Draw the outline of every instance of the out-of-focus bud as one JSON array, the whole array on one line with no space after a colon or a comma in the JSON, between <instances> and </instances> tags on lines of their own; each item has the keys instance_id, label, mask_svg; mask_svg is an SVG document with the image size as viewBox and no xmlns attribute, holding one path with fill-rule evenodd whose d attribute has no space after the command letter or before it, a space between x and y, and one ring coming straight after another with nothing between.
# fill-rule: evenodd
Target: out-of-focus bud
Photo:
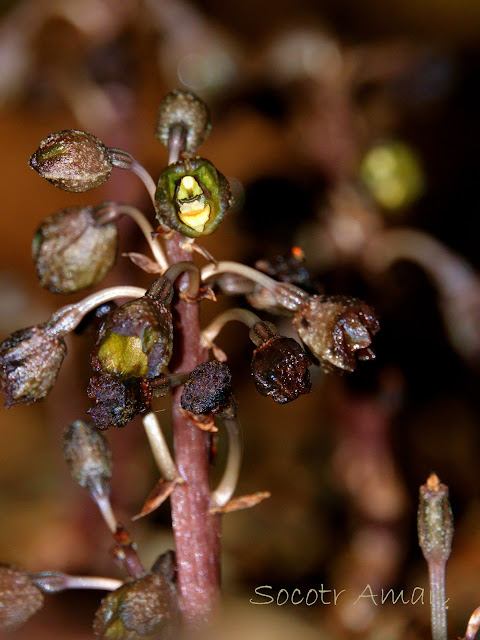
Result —
<instances>
[{"instance_id":1,"label":"out-of-focus bud","mask_svg":"<svg viewBox=\"0 0 480 640\"><path fill-rule=\"evenodd\" d=\"M231 374L229 368L226 364L216 361L200 363L190 374L184 386L181 398L181 405L183 409L197 415L203 414L216 413L219 411L229 402L232 390L231 385Z\"/></svg>"},{"instance_id":2,"label":"out-of-focus bud","mask_svg":"<svg viewBox=\"0 0 480 640\"><path fill-rule=\"evenodd\" d=\"M109 178L113 165L107 148L100 139L89 133L73 129L54 133L42 140L38 149L30 158L30 166L56 187L69 192L84 192L99 186Z\"/></svg>"},{"instance_id":3,"label":"out-of-focus bud","mask_svg":"<svg viewBox=\"0 0 480 640\"><path fill-rule=\"evenodd\" d=\"M175 586L162 575L155 573L150 573L139 579L125 584L105 597L95 615L93 628L95 636L104 640L172 640L176 637L179 617L178 600Z\"/></svg>"},{"instance_id":4,"label":"out-of-focus bud","mask_svg":"<svg viewBox=\"0 0 480 640\"><path fill-rule=\"evenodd\" d=\"M107 374L103 373L91 378L87 390L88 396L95 401L95 405L87 411L97 427L101 429L106 429L110 427L123 427L137 415L146 411L150 406L152 394L147 380L143 378L131 378L124 380L115 379Z\"/></svg>"},{"instance_id":5,"label":"out-of-focus bud","mask_svg":"<svg viewBox=\"0 0 480 640\"><path fill-rule=\"evenodd\" d=\"M32 252L38 278L41 286L53 292L65 294L72 293L99 284L115 263L117 253L118 231L114 223L102 224L98 222L95 208L76 206L58 212L44 221L37 231L33 241Z\"/></svg>"},{"instance_id":6,"label":"out-of-focus bud","mask_svg":"<svg viewBox=\"0 0 480 640\"><path fill-rule=\"evenodd\" d=\"M371 347L372 337L379 331L379 323L373 311L367 304L360 300L343 296L311 296L307 300L295 314L293 322L296 329L303 341L319 361L319 366L326 371L344 370L351 372L355 370L357 360L367 360L374 359L375 355Z\"/></svg>"},{"instance_id":7,"label":"out-of-focus bud","mask_svg":"<svg viewBox=\"0 0 480 640\"><path fill-rule=\"evenodd\" d=\"M68 427L63 436L63 454L73 478L81 487L88 487L109 479L112 474L112 466L109 446L103 435L88 423L78 419Z\"/></svg>"},{"instance_id":8,"label":"out-of-focus bud","mask_svg":"<svg viewBox=\"0 0 480 640\"><path fill-rule=\"evenodd\" d=\"M418 520L417 518L419 543L426 561L447 561L450 555L452 546L454 529L453 518L449 501L449 495L448 487L440 482L436 474L432 474L424 485L420 486L419 497Z\"/></svg>"},{"instance_id":9,"label":"out-of-focus bud","mask_svg":"<svg viewBox=\"0 0 480 640\"><path fill-rule=\"evenodd\" d=\"M293 401L302 394L308 394L311 390L311 383L309 371L309 367L312 363L301 347L294 339L281 336L271 322L258 322L250 332L251 339L257 346L254 353L251 365L252 374L256 388L261 395L272 397L275 402L283 404Z\"/></svg>"},{"instance_id":10,"label":"out-of-focus bud","mask_svg":"<svg viewBox=\"0 0 480 640\"><path fill-rule=\"evenodd\" d=\"M168 147L172 130L177 127L181 129L185 142L184 151L189 154L194 153L210 134L211 126L209 109L203 101L190 91L178 89L166 95L159 106L156 135L163 145Z\"/></svg>"},{"instance_id":11,"label":"out-of-focus bud","mask_svg":"<svg viewBox=\"0 0 480 640\"><path fill-rule=\"evenodd\" d=\"M173 289L171 283L159 277L141 298L127 302L110 313L100 328L92 357L92 364L95 371L103 372L119 378L141 377L150 378L159 376L170 361L173 348L173 326L171 313L165 305L170 302Z\"/></svg>"},{"instance_id":12,"label":"out-of-focus bud","mask_svg":"<svg viewBox=\"0 0 480 640\"><path fill-rule=\"evenodd\" d=\"M0 385L6 397L5 404L6 408L18 403L31 404L44 398L54 386L59 370L67 351L63 338L57 334L51 325L48 323L19 330L12 334L0 344Z\"/></svg>"},{"instance_id":13,"label":"out-of-focus bud","mask_svg":"<svg viewBox=\"0 0 480 640\"><path fill-rule=\"evenodd\" d=\"M219 225L233 201L231 192L227 179L207 160L197 157L184 160L169 165L160 175L155 196L155 203L157 215L159 222L187 236L192 238L213 233Z\"/></svg>"},{"instance_id":14,"label":"out-of-focus bud","mask_svg":"<svg viewBox=\"0 0 480 640\"><path fill-rule=\"evenodd\" d=\"M44 597L42 592L34 583L29 573L23 570L4 564L0 564L0 629L12 631L22 625L44 605Z\"/></svg>"}]
</instances>

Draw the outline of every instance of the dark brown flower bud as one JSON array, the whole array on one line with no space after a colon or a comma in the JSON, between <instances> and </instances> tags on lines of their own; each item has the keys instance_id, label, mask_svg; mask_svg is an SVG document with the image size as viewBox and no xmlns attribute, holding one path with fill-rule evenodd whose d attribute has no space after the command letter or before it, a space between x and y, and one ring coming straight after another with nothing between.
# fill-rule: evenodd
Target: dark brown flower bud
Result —
<instances>
[{"instance_id":1,"label":"dark brown flower bud","mask_svg":"<svg viewBox=\"0 0 480 640\"><path fill-rule=\"evenodd\" d=\"M109 178L113 167L108 150L101 140L89 133L73 129L54 133L42 141L37 151L30 157L30 166L38 172L40 176L46 179L56 187L69 192L84 192L99 186Z\"/></svg>"},{"instance_id":2,"label":"dark brown flower bud","mask_svg":"<svg viewBox=\"0 0 480 640\"><path fill-rule=\"evenodd\" d=\"M23 570L4 564L0 564L0 629L5 630L14 630L22 625L44 605L44 597L42 592L34 583L29 573Z\"/></svg>"},{"instance_id":3,"label":"dark brown flower bud","mask_svg":"<svg viewBox=\"0 0 480 640\"><path fill-rule=\"evenodd\" d=\"M294 339L280 336L273 325L269 323L260 322L255 325L250 334L252 340L260 346L255 349L251 365L251 369L255 385L260 395L271 396L276 403L283 404L293 401L298 397L311 391L311 383L309 369L311 362L301 347Z\"/></svg>"},{"instance_id":4,"label":"dark brown flower bud","mask_svg":"<svg viewBox=\"0 0 480 640\"><path fill-rule=\"evenodd\" d=\"M187 236L192 238L213 233L219 225L233 201L229 184L225 177L207 160L197 157L184 160L169 165L160 175L155 196L155 203L157 215L159 222Z\"/></svg>"},{"instance_id":5,"label":"dark brown flower bud","mask_svg":"<svg viewBox=\"0 0 480 640\"><path fill-rule=\"evenodd\" d=\"M311 296L307 300L295 314L293 322L302 340L308 347L319 361L319 366L326 371L343 370L353 372L356 366L356 360L369 360L375 358L374 351L370 348L372 337L379 331L379 323L373 311L367 304L360 300L343 296Z\"/></svg>"},{"instance_id":6,"label":"dark brown flower bud","mask_svg":"<svg viewBox=\"0 0 480 640\"><path fill-rule=\"evenodd\" d=\"M177 630L179 618L178 599L175 586L160 573L150 573L139 579L125 584L105 597L95 615L93 628L95 636L107 640L172 640L177 637Z\"/></svg>"},{"instance_id":7,"label":"dark brown flower bud","mask_svg":"<svg viewBox=\"0 0 480 640\"><path fill-rule=\"evenodd\" d=\"M141 378L131 378L124 380L113 379L109 374L104 373L91 378L87 390L88 396L95 401L95 405L87 411L99 429L106 429L110 427L123 427L137 415L148 410L152 396L147 379Z\"/></svg>"},{"instance_id":8,"label":"dark brown flower bud","mask_svg":"<svg viewBox=\"0 0 480 640\"><path fill-rule=\"evenodd\" d=\"M63 436L63 454L73 478L82 487L94 486L98 481L108 480L112 474L112 466L109 446L105 438L90 424L81 420L77 420L68 427Z\"/></svg>"},{"instance_id":9,"label":"dark brown flower bud","mask_svg":"<svg viewBox=\"0 0 480 640\"><path fill-rule=\"evenodd\" d=\"M209 109L203 101L190 91L178 89L166 95L159 106L156 135L163 145L168 147L172 129L177 127L181 129L185 139L184 151L189 154L194 152L207 139L211 129Z\"/></svg>"},{"instance_id":10,"label":"dark brown flower bud","mask_svg":"<svg viewBox=\"0 0 480 640\"><path fill-rule=\"evenodd\" d=\"M32 252L38 278L41 286L53 292L65 294L72 293L98 284L114 266L117 254L118 232L115 223L101 224L97 223L95 208L76 206L58 212L44 221L37 231L33 241Z\"/></svg>"},{"instance_id":11,"label":"dark brown flower bud","mask_svg":"<svg viewBox=\"0 0 480 640\"><path fill-rule=\"evenodd\" d=\"M184 386L181 398L181 404L182 408L196 415L203 414L216 413L224 407L228 402L230 398L232 390L231 385L231 374L229 368L226 364L216 361L200 363L190 374Z\"/></svg>"},{"instance_id":12,"label":"dark brown flower bud","mask_svg":"<svg viewBox=\"0 0 480 640\"><path fill-rule=\"evenodd\" d=\"M66 354L66 346L64 341L48 324L41 324L16 331L0 344L0 385L6 397L5 405L7 408L18 403L31 404L45 397L54 386L60 367Z\"/></svg>"},{"instance_id":13,"label":"dark brown flower bud","mask_svg":"<svg viewBox=\"0 0 480 640\"><path fill-rule=\"evenodd\" d=\"M147 293L144 297L125 303L109 314L99 330L92 358L93 370L104 372L119 378L142 377L150 378L159 376L170 360L173 347L173 327L171 313L162 302Z\"/></svg>"}]
</instances>

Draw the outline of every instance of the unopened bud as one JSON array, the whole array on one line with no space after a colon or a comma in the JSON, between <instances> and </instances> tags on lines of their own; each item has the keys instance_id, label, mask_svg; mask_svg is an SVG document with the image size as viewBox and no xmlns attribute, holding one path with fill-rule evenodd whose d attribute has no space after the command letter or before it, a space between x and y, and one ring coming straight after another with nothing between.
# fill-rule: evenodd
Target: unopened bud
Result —
<instances>
[{"instance_id":1,"label":"unopened bud","mask_svg":"<svg viewBox=\"0 0 480 640\"><path fill-rule=\"evenodd\" d=\"M42 592L34 583L29 573L23 570L4 564L0 564L0 629L5 630L14 630L22 625L44 605L44 597Z\"/></svg>"},{"instance_id":2,"label":"unopened bud","mask_svg":"<svg viewBox=\"0 0 480 640\"><path fill-rule=\"evenodd\" d=\"M118 232L115 223L99 224L96 217L95 208L76 206L58 212L44 221L37 231L33 243L32 252L38 278L41 286L53 292L67 294L97 285L114 266L117 254Z\"/></svg>"},{"instance_id":3,"label":"unopened bud","mask_svg":"<svg viewBox=\"0 0 480 640\"><path fill-rule=\"evenodd\" d=\"M172 129L177 128L181 130L185 141L184 151L189 154L193 153L207 138L211 129L209 109L203 101L190 91L177 89L166 95L159 106L156 135L165 147L169 146Z\"/></svg>"},{"instance_id":4,"label":"unopened bud","mask_svg":"<svg viewBox=\"0 0 480 640\"><path fill-rule=\"evenodd\" d=\"M171 359L173 347L173 327L171 313L163 303L148 294L143 297L126 303L109 314L98 332L96 345L92 357L93 368L97 371L107 373L118 378L141 377L152 378L160 375Z\"/></svg>"},{"instance_id":5,"label":"unopened bud","mask_svg":"<svg viewBox=\"0 0 480 640\"><path fill-rule=\"evenodd\" d=\"M31 404L44 398L54 386L60 368L67 351L64 340L47 324L42 324L16 331L0 344L0 385L6 397L5 404L7 408L18 403Z\"/></svg>"},{"instance_id":6,"label":"unopened bud","mask_svg":"<svg viewBox=\"0 0 480 640\"><path fill-rule=\"evenodd\" d=\"M178 598L174 584L158 573L150 573L139 579L125 584L105 597L95 615L93 628L95 636L107 640L174 640L177 636L179 616Z\"/></svg>"},{"instance_id":7,"label":"unopened bud","mask_svg":"<svg viewBox=\"0 0 480 640\"><path fill-rule=\"evenodd\" d=\"M418 516L418 529L419 543L426 561L447 561L450 555L452 546L454 529L453 520L448 494L448 487L440 482L436 474L432 474L424 485L420 486Z\"/></svg>"},{"instance_id":8,"label":"unopened bud","mask_svg":"<svg viewBox=\"0 0 480 640\"><path fill-rule=\"evenodd\" d=\"M196 415L214 413L216 413L224 407L229 401L231 394L231 375L228 365L216 361L200 363L190 374L184 386L181 398L181 404L182 408Z\"/></svg>"},{"instance_id":9,"label":"unopened bud","mask_svg":"<svg viewBox=\"0 0 480 640\"><path fill-rule=\"evenodd\" d=\"M81 420L77 420L68 427L63 436L63 454L73 478L81 487L93 487L106 481L112 476L112 469L111 456L108 443L102 434L90 424Z\"/></svg>"},{"instance_id":10,"label":"unopened bud","mask_svg":"<svg viewBox=\"0 0 480 640\"><path fill-rule=\"evenodd\" d=\"M70 129L52 134L42 141L38 149L30 158L30 166L56 187L69 192L84 192L99 186L109 178L113 167L107 147L94 135L82 131Z\"/></svg>"}]
</instances>

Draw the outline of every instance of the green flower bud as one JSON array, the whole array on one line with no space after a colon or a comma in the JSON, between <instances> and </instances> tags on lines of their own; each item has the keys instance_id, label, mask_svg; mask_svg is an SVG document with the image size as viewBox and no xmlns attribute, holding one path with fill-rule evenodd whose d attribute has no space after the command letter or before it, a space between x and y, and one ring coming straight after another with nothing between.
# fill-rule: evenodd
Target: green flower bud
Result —
<instances>
[{"instance_id":1,"label":"green flower bud","mask_svg":"<svg viewBox=\"0 0 480 640\"><path fill-rule=\"evenodd\" d=\"M417 520L419 543L426 561L447 561L451 553L454 529L452 512L450 507L448 487L440 482L436 474L431 474L426 483L420 487L418 514Z\"/></svg>"},{"instance_id":2,"label":"green flower bud","mask_svg":"<svg viewBox=\"0 0 480 640\"><path fill-rule=\"evenodd\" d=\"M374 353L370 346L373 337L379 330L379 323L373 311L367 304L360 300L343 296L310 296L295 314L293 321L295 327L300 337L319 361L319 366L326 371L344 370L351 372L355 370L357 360L369 360L375 357Z\"/></svg>"},{"instance_id":3,"label":"green flower bud","mask_svg":"<svg viewBox=\"0 0 480 640\"><path fill-rule=\"evenodd\" d=\"M30 166L56 187L69 192L84 192L99 186L109 178L113 167L107 147L94 135L81 131L71 129L52 134L42 141L38 149L30 158Z\"/></svg>"},{"instance_id":4,"label":"green flower bud","mask_svg":"<svg viewBox=\"0 0 480 640\"><path fill-rule=\"evenodd\" d=\"M38 229L33 241L32 252L38 278L41 286L53 292L65 294L72 293L97 285L114 266L117 254L118 232L115 223L101 224L97 222L95 208L76 206L58 212L46 219Z\"/></svg>"},{"instance_id":5,"label":"green flower bud","mask_svg":"<svg viewBox=\"0 0 480 640\"><path fill-rule=\"evenodd\" d=\"M182 130L185 138L184 152L191 154L207 139L211 129L209 109L203 101L190 91L177 89L166 95L159 106L156 135L163 145L168 147L172 129L178 127Z\"/></svg>"},{"instance_id":6,"label":"green flower bud","mask_svg":"<svg viewBox=\"0 0 480 640\"><path fill-rule=\"evenodd\" d=\"M227 179L207 160L197 157L180 161L170 165L160 175L155 196L157 217L160 223L185 235L192 238L213 233L219 225L224 216L233 202L231 191Z\"/></svg>"},{"instance_id":7,"label":"green flower bud","mask_svg":"<svg viewBox=\"0 0 480 640\"><path fill-rule=\"evenodd\" d=\"M0 344L0 385L6 397L5 406L8 408L16 403L31 404L45 397L54 386L59 370L67 351L63 338L58 336L54 330L46 324L42 324L16 331Z\"/></svg>"},{"instance_id":8,"label":"green flower bud","mask_svg":"<svg viewBox=\"0 0 480 640\"><path fill-rule=\"evenodd\" d=\"M250 334L253 341L258 345L254 352L251 365L252 374L257 391L264 396L270 396L276 403L283 404L293 401L301 395L311 393L311 382L309 368L312 364L309 358L298 343L293 339L279 335L272 323L259 322L253 328Z\"/></svg>"},{"instance_id":9,"label":"green flower bud","mask_svg":"<svg viewBox=\"0 0 480 640\"><path fill-rule=\"evenodd\" d=\"M63 436L63 454L73 478L81 487L87 487L109 479L112 474L112 466L109 445L101 433L88 423L78 419L68 427Z\"/></svg>"},{"instance_id":10,"label":"green flower bud","mask_svg":"<svg viewBox=\"0 0 480 640\"><path fill-rule=\"evenodd\" d=\"M133 582L124 584L118 589L105 597L95 615L93 628L95 636L107 640L172 640L177 637L176 632L179 617L176 590L173 584L160 574L150 573Z\"/></svg>"},{"instance_id":11,"label":"green flower bud","mask_svg":"<svg viewBox=\"0 0 480 640\"><path fill-rule=\"evenodd\" d=\"M142 377L150 378L158 376L169 363L173 347L173 327L171 313L163 303L152 297L147 294L143 297L126 303L109 314L100 328L92 359L93 368L119 378Z\"/></svg>"},{"instance_id":12,"label":"green flower bud","mask_svg":"<svg viewBox=\"0 0 480 640\"><path fill-rule=\"evenodd\" d=\"M42 592L34 583L29 573L23 570L4 564L0 564L0 629L13 631L22 625L44 605L44 597Z\"/></svg>"}]
</instances>

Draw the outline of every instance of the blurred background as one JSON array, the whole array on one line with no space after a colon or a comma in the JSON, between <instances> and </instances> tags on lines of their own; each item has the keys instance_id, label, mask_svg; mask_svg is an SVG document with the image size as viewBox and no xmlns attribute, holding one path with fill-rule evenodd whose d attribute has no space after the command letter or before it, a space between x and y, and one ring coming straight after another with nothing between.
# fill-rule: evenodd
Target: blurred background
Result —
<instances>
[{"instance_id":1,"label":"blurred background","mask_svg":"<svg viewBox=\"0 0 480 640\"><path fill-rule=\"evenodd\" d=\"M224 517L223 555L224 589L229 606L218 637L247 637L421 640L429 637L428 590L423 605L410 603L413 588L428 588L426 567L415 537L418 488L434 470L449 487L457 531L447 574L450 637L463 636L469 615L480 603L480 478L478 472L478 373L480 361L480 291L478 241L480 145L480 4L472 0L271 0L82 0L1 0L0 7L0 193L2 198L0 272L0 335L45 320L54 309L78 298L56 296L38 288L31 256L31 240L42 219L67 206L113 200L135 204L153 218L152 207L137 177L117 171L100 189L80 195L57 191L28 168L28 159L48 133L74 127L92 132L109 146L128 149L156 178L167 162L167 152L154 137L157 104L165 93L178 86L196 91L211 107L214 130L201 151L230 179L237 203L229 217L204 244L217 258L256 264L278 278L295 282L312 292L358 296L376 308L382 327L374 342L377 358L346 377L313 372L313 392L284 407L257 395L250 379L248 332L238 325L226 329L217 343L228 353L245 433L245 459L238 494L269 489L273 497L255 508ZM34 571L59 570L77 574L120 576L108 553L112 541L87 495L71 481L61 455L60 436L70 422L86 415L89 350L94 336L91 328L68 340L69 354L53 393L38 406L12 408L1 413L0 484L0 559ZM121 520L128 524L158 479L139 420L107 433L114 455L113 502ZM73 592L47 597L46 607L12 638L58 638L89 639L91 620L102 594ZM129 526L147 566L171 544L168 503L152 515ZM260 585L271 585L271 595L325 588L345 591L336 604L252 606L249 602ZM146 284L150 279L123 257L104 284ZM369 584L373 593L404 590L404 602L376 606L369 597L353 603ZM122 251L147 251L135 226L122 220ZM205 323L220 310L245 301L220 298L218 305L205 302ZM168 405L158 404L162 421L168 426ZM293 335L288 319L282 319L281 330ZM218 468L222 466L223 441L220 437Z\"/></svg>"}]
</instances>

